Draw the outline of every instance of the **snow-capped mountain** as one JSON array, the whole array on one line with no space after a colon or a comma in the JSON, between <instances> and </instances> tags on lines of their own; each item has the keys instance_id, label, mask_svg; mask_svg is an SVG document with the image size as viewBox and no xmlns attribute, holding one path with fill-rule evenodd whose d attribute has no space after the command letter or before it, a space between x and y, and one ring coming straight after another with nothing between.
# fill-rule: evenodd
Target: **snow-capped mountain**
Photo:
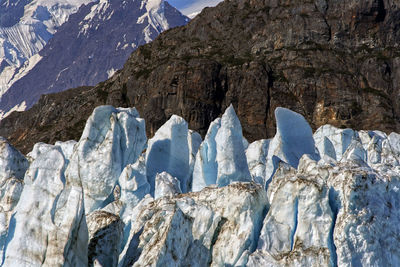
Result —
<instances>
[{"instance_id":1,"label":"snow-capped mountain","mask_svg":"<svg viewBox=\"0 0 400 267\"><path fill-rule=\"evenodd\" d=\"M89 3L94 0L35 0L31 1L25 0L20 0L16 1L10 0L0 0L0 98L14 82L25 75L41 58L37 54L46 44L56 31L59 26L66 22L69 16L77 11L81 5Z\"/></svg>"},{"instance_id":2,"label":"snow-capped mountain","mask_svg":"<svg viewBox=\"0 0 400 267\"><path fill-rule=\"evenodd\" d=\"M147 141L144 123L135 108L115 108L111 106L97 107L88 120L79 141L57 142L54 146L38 142L26 158L2 138L0 146L0 266L7 266L284 266L399 266L400 262L400 208L400 135L395 133L388 135L379 131L356 131L323 125L314 134L303 116L284 108L275 109L277 132L273 139L256 141L250 144L243 138L240 122L232 106L227 109L222 117L212 122L204 141L199 134L188 129L188 123L179 116L173 116Z\"/></svg>"},{"instance_id":3,"label":"snow-capped mountain","mask_svg":"<svg viewBox=\"0 0 400 267\"><path fill-rule=\"evenodd\" d=\"M26 70L30 71L22 77L14 76L18 79L0 99L0 112L4 118L12 110L29 108L37 101L42 94L62 91L70 88L87 85L93 85L107 79L117 70L121 68L130 55L138 46L150 42L162 32L170 28L186 24L189 20L173 7L163 0L101 0L101 1L83 6L64 23L53 36L42 50L28 61Z\"/></svg>"},{"instance_id":4,"label":"snow-capped mountain","mask_svg":"<svg viewBox=\"0 0 400 267\"><path fill-rule=\"evenodd\" d=\"M219 3L223 1L221 0L169 0L169 3L178 9L185 15L191 18L195 17L195 16L201 12L203 8L216 6Z\"/></svg>"}]
</instances>

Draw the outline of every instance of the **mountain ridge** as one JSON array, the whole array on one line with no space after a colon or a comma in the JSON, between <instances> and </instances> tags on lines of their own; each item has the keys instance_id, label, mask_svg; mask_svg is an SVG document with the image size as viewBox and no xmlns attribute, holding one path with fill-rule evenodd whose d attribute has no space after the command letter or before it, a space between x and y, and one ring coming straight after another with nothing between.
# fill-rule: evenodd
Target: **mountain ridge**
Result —
<instances>
[{"instance_id":1,"label":"mountain ridge","mask_svg":"<svg viewBox=\"0 0 400 267\"><path fill-rule=\"evenodd\" d=\"M70 15L78 11L79 7L85 4L89 4L91 0L67 0L45 1L40 0L28 1L20 1L12 2L5 0L0 2L0 42L2 46L0 50L0 96L2 96L17 79L27 73L38 60L37 55L51 38L60 26L67 21Z\"/></svg>"},{"instance_id":2,"label":"mountain ridge","mask_svg":"<svg viewBox=\"0 0 400 267\"><path fill-rule=\"evenodd\" d=\"M23 77L14 83L0 99L0 111L7 112L17 105L24 103L25 107L30 108L39 98L41 94L59 92L69 88L94 85L108 78L117 70L121 68L131 53L139 46L151 41L161 32L169 28L186 24L188 19L173 7L162 0L124 1L99 1L83 6L63 24L40 52L40 59L32 69Z\"/></svg>"}]
</instances>

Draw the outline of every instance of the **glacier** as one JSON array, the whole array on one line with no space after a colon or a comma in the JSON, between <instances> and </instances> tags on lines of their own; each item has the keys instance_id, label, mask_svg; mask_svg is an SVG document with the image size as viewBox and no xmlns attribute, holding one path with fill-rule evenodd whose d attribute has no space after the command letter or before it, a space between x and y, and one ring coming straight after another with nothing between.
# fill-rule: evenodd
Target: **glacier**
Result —
<instances>
[{"instance_id":1,"label":"glacier","mask_svg":"<svg viewBox=\"0 0 400 267\"><path fill-rule=\"evenodd\" d=\"M145 122L135 108L116 108L109 106L97 107L88 120L79 141L58 142L54 145L39 143L25 157L4 139L0 140L0 266L279 266L400 266L400 135L396 133L387 134L379 131L339 129L329 125L322 126L313 133L305 119L299 114L284 108L276 108L277 133L273 138L247 143L243 136L239 120L232 105L228 107L222 117L212 122L204 139L197 133L188 129L188 124L183 118L174 115L148 140L145 133Z\"/></svg>"},{"instance_id":2,"label":"glacier","mask_svg":"<svg viewBox=\"0 0 400 267\"><path fill-rule=\"evenodd\" d=\"M0 211L0 262L2 261L8 233L9 229L9 225L16 205L17 205L23 189L24 176L29 166L29 162L21 153L8 143L6 139L0 137Z\"/></svg>"},{"instance_id":3,"label":"glacier","mask_svg":"<svg viewBox=\"0 0 400 267\"><path fill-rule=\"evenodd\" d=\"M43 265L54 266L59 265L74 266L87 264L87 227L84 218L83 191L79 180L65 178L65 158L60 148L54 146L38 156L31 164L24 177L24 187L17 205L11 218L6 240L3 266L34 266Z\"/></svg>"}]
</instances>

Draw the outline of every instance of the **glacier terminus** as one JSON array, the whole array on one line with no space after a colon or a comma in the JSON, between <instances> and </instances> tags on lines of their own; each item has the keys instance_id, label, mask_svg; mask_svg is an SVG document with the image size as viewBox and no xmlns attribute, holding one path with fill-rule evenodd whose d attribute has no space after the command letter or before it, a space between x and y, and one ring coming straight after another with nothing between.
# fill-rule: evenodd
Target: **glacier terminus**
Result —
<instances>
[{"instance_id":1,"label":"glacier terminus","mask_svg":"<svg viewBox=\"0 0 400 267\"><path fill-rule=\"evenodd\" d=\"M145 130L145 121L134 108L97 107L87 121L80 140L50 144L38 143L25 157L3 138L0 139L0 266L345 266L400 266L400 135L396 133L387 134L380 131L358 131L325 125L313 132L304 117L286 108L276 108L275 113L277 132L272 139L259 140L249 144L243 136L240 122L231 104L221 117L212 122L204 139L197 133L189 129L188 122L175 114L148 139Z\"/></svg>"}]
</instances>

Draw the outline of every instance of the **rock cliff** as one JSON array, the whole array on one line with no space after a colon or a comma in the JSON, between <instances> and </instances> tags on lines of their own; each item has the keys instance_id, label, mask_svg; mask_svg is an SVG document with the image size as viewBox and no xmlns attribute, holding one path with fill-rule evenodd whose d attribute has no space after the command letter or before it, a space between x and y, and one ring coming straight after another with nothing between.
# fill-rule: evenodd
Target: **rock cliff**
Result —
<instances>
[{"instance_id":1,"label":"rock cliff","mask_svg":"<svg viewBox=\"0 0 400 267\"><path fill-rule=\"evenodd\" d=\"M174 113L186 119L190 127L204 136L210 123L232 102L242 123L244 136L251 141L272 136L276 133L273 112L277 106L287 107L305 116L313 130L326 123L339 127L350 127L356 129L378 129L384 131L400 131L399 81L400 48L400 1L388 0L351 1L325 0L278 1L274 0L255 1L249 0L222 1L216 8L207 8L186 26L167 31L150 44L141 47L133 53L122 69L108 80L92 88L75 89L65 94L44 96L29 112L15 113L0 123L0 133L25 152L29 151L35 141L53 142L58 139L76 139L92 109L99 104L111 104L117 106L135 106L146 120L147 134L152 135Z\"/></svg>"}]
</instances>

